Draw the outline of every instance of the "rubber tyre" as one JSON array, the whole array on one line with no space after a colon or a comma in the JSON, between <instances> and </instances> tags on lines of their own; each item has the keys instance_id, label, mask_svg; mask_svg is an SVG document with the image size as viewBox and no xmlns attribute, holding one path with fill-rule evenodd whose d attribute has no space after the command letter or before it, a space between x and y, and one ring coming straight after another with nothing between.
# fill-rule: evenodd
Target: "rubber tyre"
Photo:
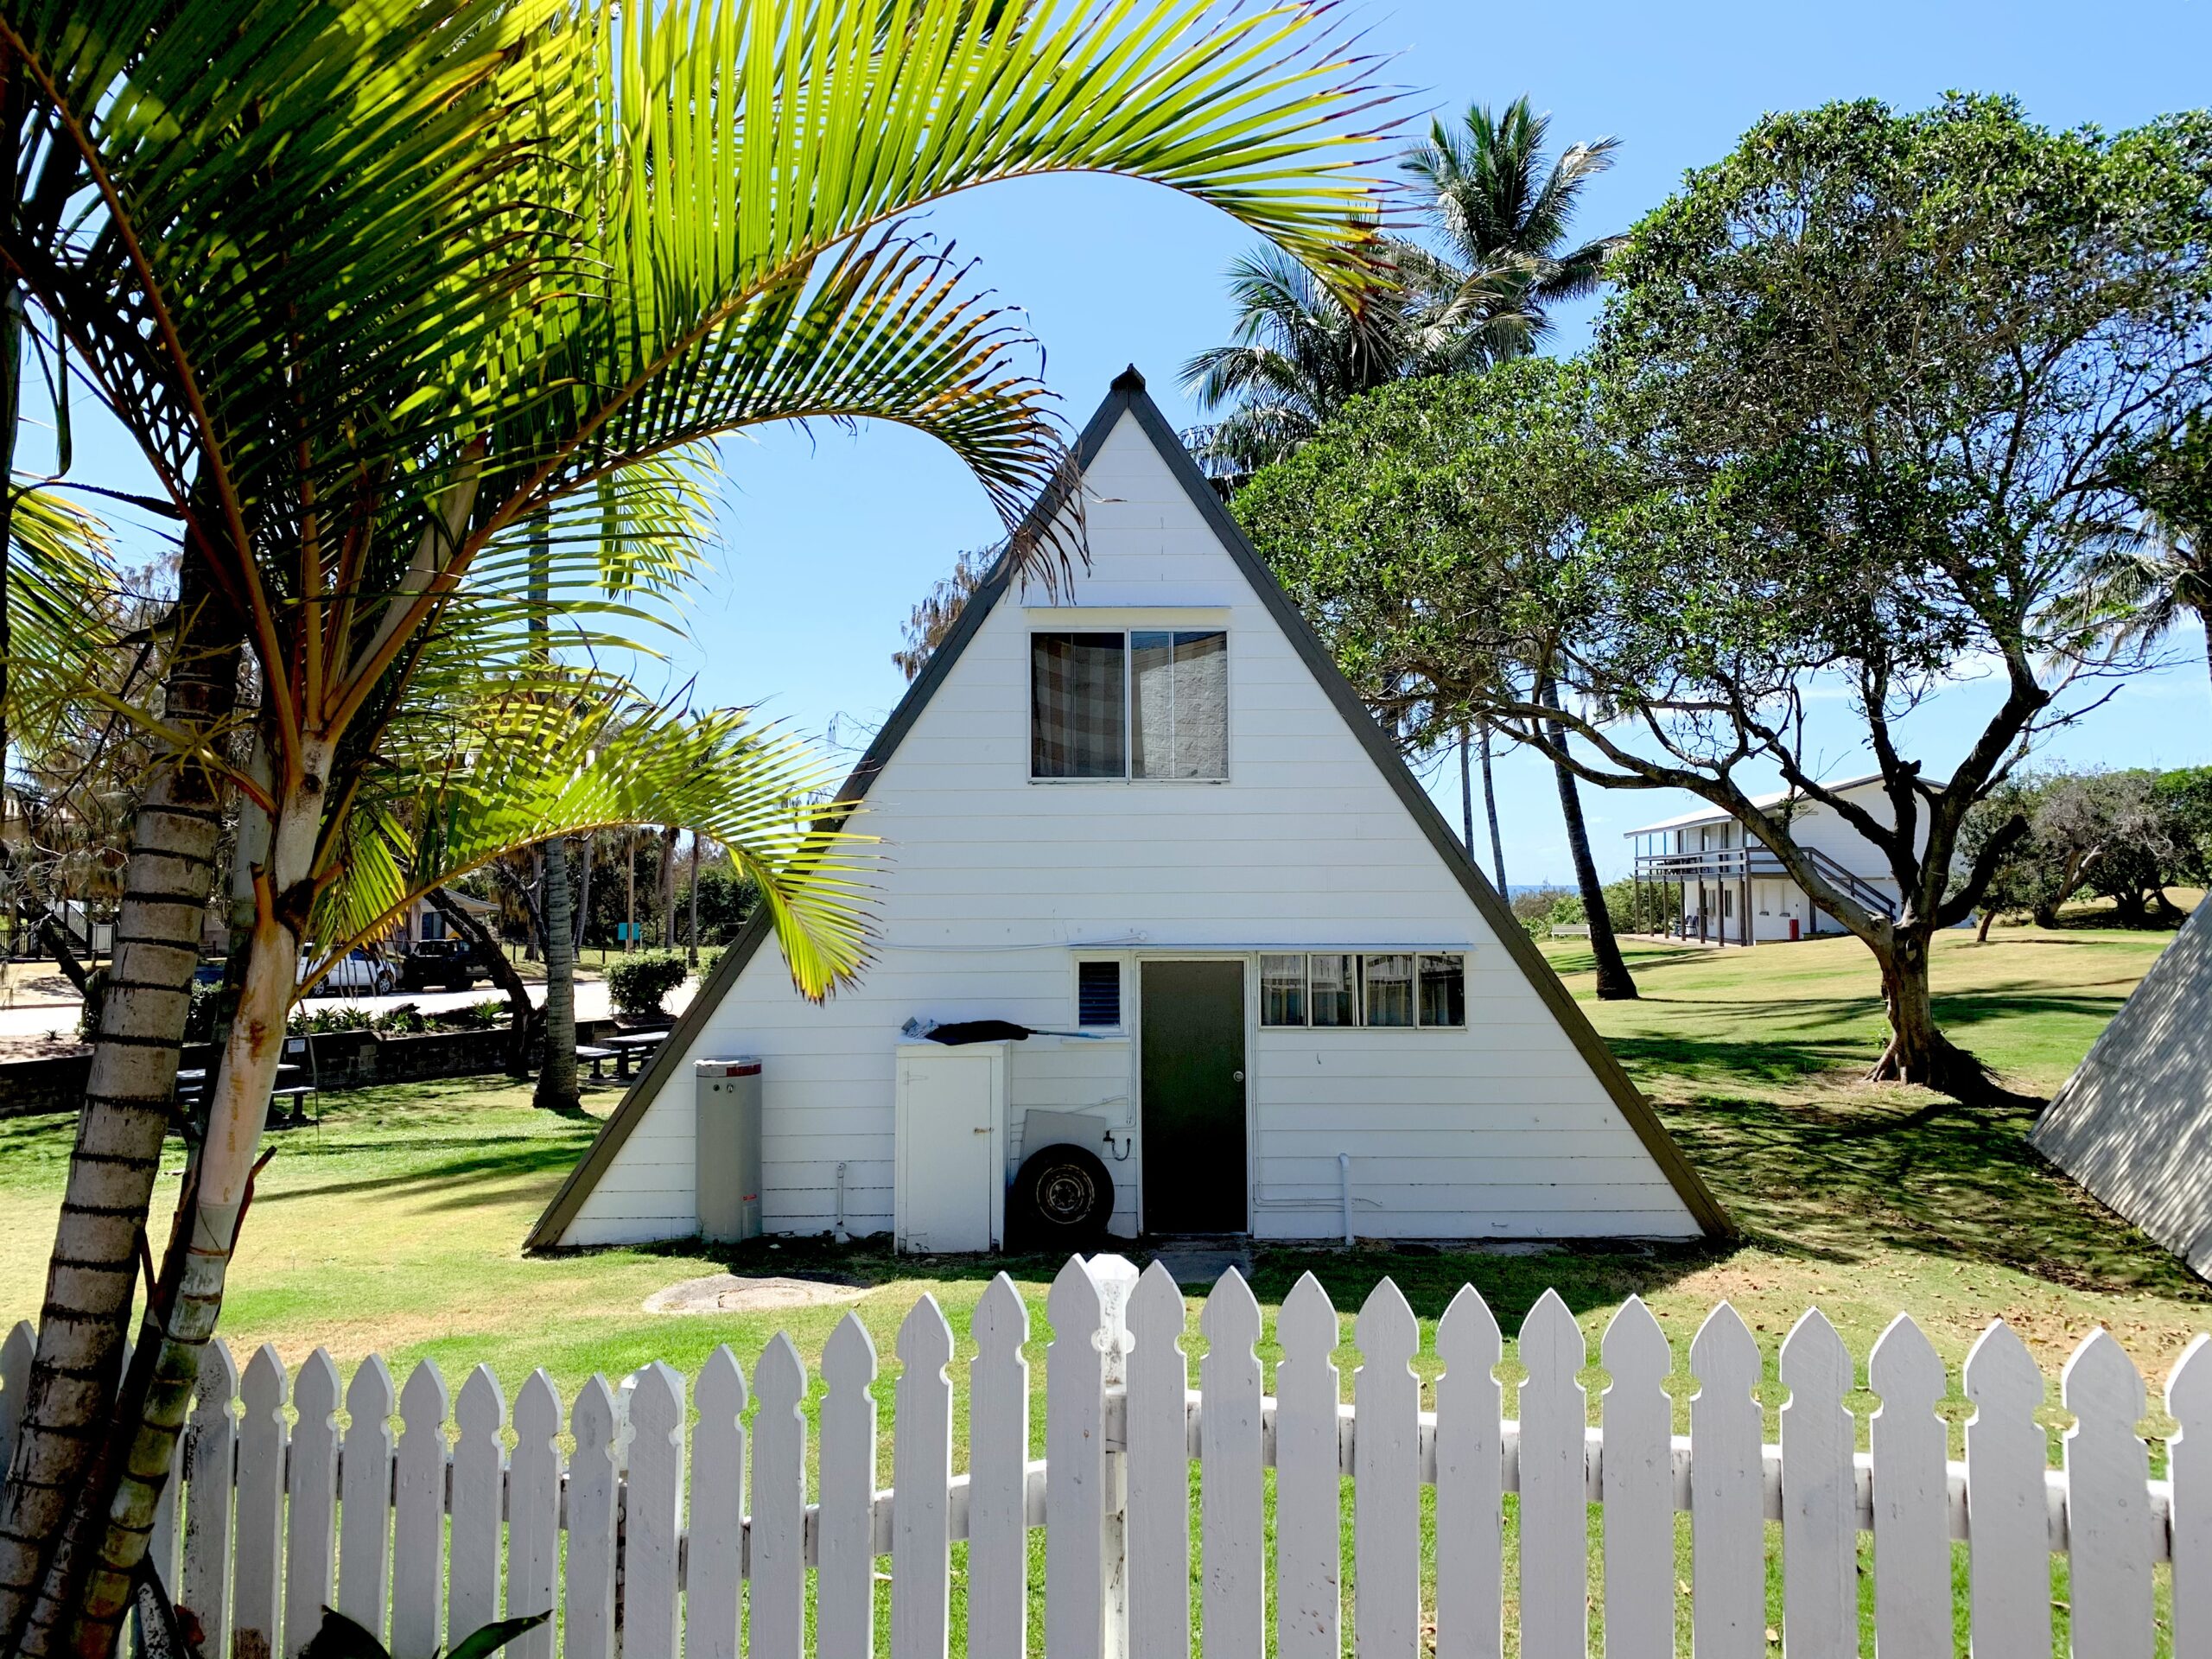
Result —
<instances>
[{"instance_id":1,"label":"rubber tyre","mask_svg":"<svg viewBox=\"0 0 2212 1659\"><path fill-rule=\"evenodd\" d=\"M1084 1147L1062 1143L1042 1148L1024 1160L1009 1196L1009 1217L1015 1236L1029 1248L1050 1251L1071 1250L1091 1245L1103 1236L1114 1209L1116 1186L1103 1160Z\"/></svg>"}]
</instances>

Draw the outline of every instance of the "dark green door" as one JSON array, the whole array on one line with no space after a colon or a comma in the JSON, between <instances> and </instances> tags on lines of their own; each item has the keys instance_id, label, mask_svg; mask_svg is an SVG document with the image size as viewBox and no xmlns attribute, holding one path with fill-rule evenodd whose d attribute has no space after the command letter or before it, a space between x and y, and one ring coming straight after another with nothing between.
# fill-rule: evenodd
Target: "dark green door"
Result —
<instances>
[{"instance_id":1,"label":"dark green door","mask_svg":"<svg viewBox=\"0 0 2212 1659\"><path fill-rule=\"evenodd\" d=\"M1154 962L1141 963L1141 1027L1145 1227L1153 1233L1241 1233L1247 1230L1243 965L1236 962Z\"/></svg>"}]
</instances>

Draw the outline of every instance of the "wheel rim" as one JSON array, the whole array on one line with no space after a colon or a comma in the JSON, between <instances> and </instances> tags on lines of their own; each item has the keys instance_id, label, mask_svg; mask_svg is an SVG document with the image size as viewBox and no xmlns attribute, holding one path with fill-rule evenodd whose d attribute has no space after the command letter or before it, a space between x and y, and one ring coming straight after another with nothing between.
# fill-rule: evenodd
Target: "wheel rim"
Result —
<instances>
[{"instance_id":1,"label":"wheel rim","mask_svg":"<svg viewBox=\"0 0 2212 1659\"><path fill-rule=\"evenodd\" d=\"M1096 1205L1096 1189L1088 1173L1072 1163L1050 1166L1041 1173L1036 1187L1038 1210L1045 1220L1054 1224L1064 1226L1080 1224L1089 1219Z\"/></svg>"}]
</instances>

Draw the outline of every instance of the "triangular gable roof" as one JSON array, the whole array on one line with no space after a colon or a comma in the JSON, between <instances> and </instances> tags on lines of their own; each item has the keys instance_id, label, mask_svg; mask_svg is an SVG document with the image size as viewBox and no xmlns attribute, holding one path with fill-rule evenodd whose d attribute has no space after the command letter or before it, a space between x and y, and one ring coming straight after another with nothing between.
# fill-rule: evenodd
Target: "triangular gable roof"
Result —
<instances>
[{"instance_id":1,"label":"triangular gable roof","mask_svg":"<svg viewBox=\"0 0 2212 1659\"><path fill-rule=\"evenodd\" d=\"M1729 1235L1733 1224L1503 899L1476 866L1303 616L1226 508L1147 391L1143 377L1132 365L1113 381L1109 394L1085 425L1073 449L1077 472L1086 473L1124 414L1131 415L1321 689L1593 1073L1695 1220L1709 1236ZM539 1218L526 1248L554 1248L714 1011L772 932L765 913L756 913L733 944ZM1013 582L1009 563L1003 560L976 593L856 766L837 798L861 802ZM1023 533L1040 535L1065 498L1049 488L1030 512Z\"/></svg>"},{"instance_id":2,"label":"triangular gable roof","mask_svg":"<svg viewBox=\"0 0 2212 1659\"><path fill-rule=\"evenodd\" d=\"M2206 1174L2212 1143L2212 897L2201 901L2040 1115L2029 1137L2030 1144L2107 1206L2182 1258L2200 1276L2212 1278L2212 1180Z\"/></svg>"}]
</instances>

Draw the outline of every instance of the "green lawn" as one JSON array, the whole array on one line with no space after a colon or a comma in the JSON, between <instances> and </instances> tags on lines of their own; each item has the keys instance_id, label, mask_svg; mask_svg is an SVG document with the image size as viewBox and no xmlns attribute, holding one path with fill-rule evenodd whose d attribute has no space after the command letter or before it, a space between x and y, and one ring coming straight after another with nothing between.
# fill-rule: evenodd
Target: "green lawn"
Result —
<instances>
[{"instance_id":1,"label":"green lawn","mask_svg":"<svg viewBox=\"0 0 2212 1659\"><path fill-rule=\"evenodd\" d=\"M1631 945L1642 1001L1586 1006L1744 1230L1725 1246L1561 1248L1536 1255L1275 1250L1262 1254L1255 1286L1270 1314L1301 1271L1314 1271L1349 1318L1380 1275L1395 1277L1433 1338L1433 1321L1462 1281L1477 1285L1510 1333L1545 1286L1556 1286L1582 1322L1593 1353L1609 1312L1632 1292L1648 1301L1681 1356L1714 1301L1728 1298L1769 1349L1770 1410L1776 1408L1772 1353L1798 1313L1818 1304L1860 1357L1896 1311L1909 1310L1954 1366L1987 1319L2001 1315L2018 1326L2052 1376L2071 1346L2100 1322L2115 1332L2157 1388L2191 1332L2212 1326L2212 1292L2044 1166L2023 1144L2027 1113L1948 1110L1921 1091L1857 1083L1881 1043L1872 962L1854 943L1838 940L1727 951ZM779 1325L811 1362L843 1309L673 1318L643 1313L640 1300L671 1281L716 1270L829 1272L874 1287L856 1306L886 1360L880 1402L887 1439L897 1321L924 1289L937 1295L961 1338L988 1275L1004 1267L1031 1301L1042 1360L1043 1295L1057 1262L903 1263L878 1250L806 1242L711 1250L692 1243L525 1259L518 1241L596 1125L530 1111L524 1090L475 1079L329 1096L321 1127L288 1133L262 1181L223 1325L236 1351L272 1341L290 1362L324 1344L346 1370L373 1349L400 1367L430 1356L456 1385L468 1366L488 1362L512 1389L531 1366L544 1365L568 1395L594 1370L616 1376L656 1357L690 1373L716 1343L728 1343L748 1365ZM1987 945L1947 935L1936 958L1941 1018L2018 1090L2044 1095L2066 1075L2166 938L2079 927L1996 930ZM69 1142L66 1122L0 1122L0 1323L35 1314ZM1566 940L1546 947L1580 997L1589 996L1586 948ZM1688 1380L1675 1382L1684 1427ZM1338 1353L1349 1389L1353 1351ZM1199 1351L1194 1300L1188 1347Z\"/></svg>"}]
</instances>

